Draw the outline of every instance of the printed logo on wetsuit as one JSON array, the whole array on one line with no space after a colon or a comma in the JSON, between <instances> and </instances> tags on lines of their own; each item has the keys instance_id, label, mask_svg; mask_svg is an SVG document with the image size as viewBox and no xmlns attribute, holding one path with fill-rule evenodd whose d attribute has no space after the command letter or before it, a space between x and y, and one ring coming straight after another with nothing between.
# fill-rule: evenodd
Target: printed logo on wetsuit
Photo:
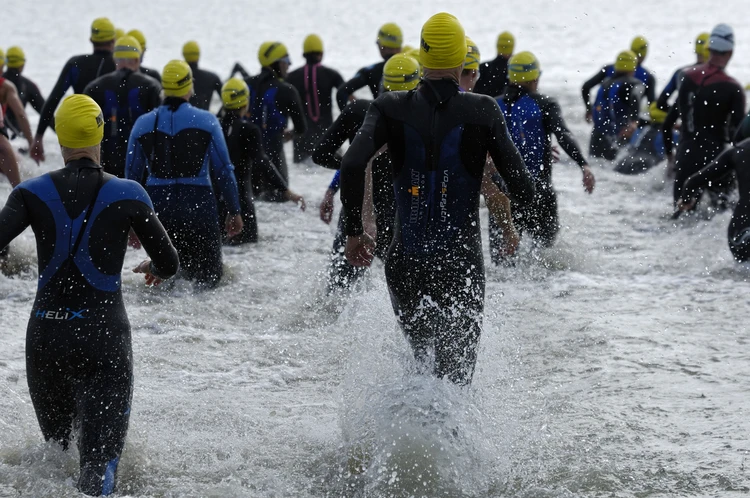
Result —
<instances>
[{"instance_id":1,"label":"printed logo on wetsuit","mask_svg":"<svg viewBox=\"0 0 750 498\"><path fill-rule=\"evenodd\" d=\"M447 208L448 200L448 193L449 173L447 169L443 171L443 175L441 193L440 207L441 211L441 221L446 224L448 217L448 212Z\"/></svg>"},{"instance_id":2,"label":"printed logo on wetsuit","mask_svg":"<svg viewBox=\"0 0 750 498\"><path fill-rule=\"evenodd\" d=\"M84 312L88 312L88 309L83 309L75 311L67 307L65 311L59 310L54 311L50 310L37 310L35 313L35 318L50 320L69 321L75 319L86 319L87 317L83 315Z\"/></svg>"},{"instance_id":3,"label":"printed logo on wetsuit","mask_svg":"<svg viewBox=\"0 0 750 498\"><path fill-rule=\"evenodd\" d=\"M411 170L411 182L412 186L407 190L411 195L410 210L409 223L416 223L422 214L420 199L420 191L422 190L424 182L424 176L419 171Z\"/></svg>"}]
</instances>

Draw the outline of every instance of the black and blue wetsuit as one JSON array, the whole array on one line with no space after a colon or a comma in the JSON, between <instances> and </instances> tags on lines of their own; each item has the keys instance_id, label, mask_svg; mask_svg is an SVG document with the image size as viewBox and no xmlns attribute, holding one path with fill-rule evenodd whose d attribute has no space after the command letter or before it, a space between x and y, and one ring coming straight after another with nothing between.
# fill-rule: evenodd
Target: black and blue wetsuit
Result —
<instances>
[{"instance_id":1,"label":"black and blue wetsuit","mask_svg":"<svg viewBox=\"0 0 750 498\"><path fill-rule=\"evenodd\" d=\"M610 160L615 159L619 146L621 145L620 134L630 123L638 121L640 106L644 88L639 80L629 75L618 74L604 81L599 88L592 112L593 126L591 134L589 153L590 157L601 157Z\"/></svg>"},{"instance_id":2,"label":"black and blue wetsuit","mask_svg":"<svg viewBox=\"0 0 750 498\"><path fill-rule=\"evenodd\" d=\"M307 125L307 132L294 138L294 161L298 163L304 160L311 155L320 139L333 122L333 114L332 95L344 82L342 76L335 70L313 61L308 61L304 66L293 71L287 76L286 81L296 89L301 98Z\"/></svg>"},{"instance_id":3,"label":"black and blue wetsuit","mask_svg":"<svg viewBox=\"0 0 750 498\"><path fill-rule=\"evenodd\" d=\"M391 176L390 158L387 151L374 160L372 170L372 178L373 200L377 233L375 255L384 260L393 237L393 227L395 219L395 201ZM359 99L347 106L322 138L313 155L313 161L327 168L339 170L341 165L341 157L338 151L346 140L353 141L357 132L364 122L369 107L372 101ZM329 288L347 287L364 273L365 269L352 266L345 258L344 251L346 242L345 225L345 212L342 208L331 254L331 266L329 274ZM338 172L329 187L334 191L338 190L339 177Z\"/></svg>"},{"instance_id":4,"label":"black and blue wetsuit","mask_svg":"<svg viewBox=\"0 0 750 498\"><path fill-rule=\"evenodd\" d=\"M680 138L675 159L675 178L673 187L673 199L675 203L681 196L683 185L688 178L700 170L719 155L734 135L745 114L745 97L743 88L721 68L707 63L691 67L686 70L678 95L674 112L669 113L663 125L666 153L671 154L672 148L671 131L677 119L681 119ZM723 205L728 189L731 184L731 178L727 178L724 182L713 182L711 188L713 201Z\"/></svg>"},{"instance_id":5,"label":"black and blue wetsuit","mask_svg":"<svg viewBox=\"0 0 750 498\"><path fill-rule=\"evenodd\" d=\"M367 86L371 91L373 98L377 98L380 93L384 67L386 60L364 67L358 70L354 77L349 80L339 87L336 98L339 108L343 109L347 106L350 96L359 89Z\"/></svg>"},{"instance_id":6,"label":"black and blue wetsuit","mask_svg":"<svg viewBox=\"0 0 750 498\"><path fill-rule=\"evenodd\" d=\"M479 72L480 76L474 88L473 92L479 94L487 95L493 97L499 97L504 92L508 82L508 58L498 55L495 59L481 64Z\"/></svg>"},{"instance_id":7,"label":"black and blue wetsuit","mask_svg":"<svg viewBox=\"0 0 750 498\"><path fill-rule=\"evenodd\" d=\"M643 173L658 164L665 159L664 133L660 124L648 123L636 129L636 130L625 147L621 148L616 160L614 170L619 173L624 174L631 175ZM673 131L672 142L678 142L678 135L676 131Z\"/></svg>"},{"instance_id":8,"label":"black and blue wetsuit","mask_svg":"<svg viewBox=\"0 0 750 498\"><path fill-rule=\"evenodd\" d=\"M103 140L101 146L101 164L106 172L124 179L127 147L131 131L137 118L159 106L160 100L161 86L156 80L139 72L134 72L129 69L123 68L98 78L87 85L83 93L91 97L101 107L105 123Z\"/></svg>"},{"instance_id":9,"label":"black and blue wetsuit","mask_svg":"<svg viewBox=\"0 0 750 498\"><path fill-rule=\"evenodd\" d=\"M563 150L582 168L587 164L574 137L565 124L560 106L553 98L537 93L531 93L518 85L510 85L503 96L497 100L502 110L512 139L519 151L527 168L534 180L535 192L533 201L528 204L513 203L512 208L514 223L520 232L527 232L539 243L545 246L551 246L559 230L557 202L556 194L552 186L552 162L551 135L554 134ZM490 216L490 248L493 261L498 263L502 258L502 232L493 218Z\"/></svg>"},{"instance_id":10,"label":"black and blue wetsuit","mask_svg":"<svg viewBox=\"0 0 750 498\"><path fill-rule=\"evenodd\" d=\"M27 329L26 350L28 387L44 439L57 441L67 448L71 440L75 420L80 430L78 441L81 471L77 487L90 496L113 493L117 468L126 436L131 405L133 376L130 328L121 293L121 274L130 228L136 233L152 260L151 272L161 278L170 278L178 270L178 256L154 211L149 197L139 184L103 173L100 166L89 160L68 162L65 168L25 181L14 189L0 215L0 249L4 247L30 225L35 233L39 270L38 290Z\"/></svg>"},{"instance_id":11,"label":"black and blue wetsuit","mask_svg":"<svg viewBox=\"0 0 750 498\"><path fill-rule=\"evenodd\" d=\"M228 242L233 245L254 242L258 240L258 230L253 197L255 193L253 188L257 184L269 185L277 190L279 196L288 189L288 185L265 152L263 148L260 129L252 123L239 116L237 112L226 112L220 119L222 130L226 141L230 159L235 168L235 175L238 187L239 199L243 221L243 231ZM219 219L223 220L228 212L228 208L222 199L219 206Z\"/></svg>"},{"instance_id":12,"label":"black and blue wetsuit","mask_svg":"<svg viewBox=\"0 0 750 498\"><path fill-rule=\"evenodd\" d=\"M2 77L11 82L16 86L19 98L24 108L29 104L41 115L44 106L45 100L36 84L21 74L18 68L8 68ZM8 108L4 116L6 127L10 129L13 137L22 134L17 119L12 110Z\"/></svg>"},{"instance_id":13,"label":"black and blue wetsuit","mask_svg":"<svg viewBox=\"0 0 750 498\"><path fill-rule=\"evenodd\" d=\"M735 208L728 227L728 239L730 251L736 261L741 262L750 260L750 139L745 139L734 147L723 152L707 166L687 179L682 188L683 200L699 199L701 189L707 186L712 182L718 181L734 173L737 180L740 198Z\"/></svg>"},{"instance_id":14,"label":"black and blue wetsuit","mask_svg":"<svg viewBox=\"0 0 750 498\"><path fill-rule=\"evenodd\" d=\"M677 94L684 78L684 74L687 69L695 65L687 65L676 70L662 91L657 100L657 107L662 110L668 111L671 106L669 103L670 99Z\"/></svg>"},{"instance_id":15,"label":"black and blue wetsuit","mask_svg":"<svg viewBox=\"0 0 750 498\"><path fill-rule=\"evenodd\" d=\"M221 101L221 94L222 82L218 75L210 71L204 70L199 68L197 63L188 63L191 68L193 76L193 88L194 94L190 99L190 104L200 109L207 110L209 109L214 92L215 92Z\"/></svg>"},{"instance_id":16,"label":"black and blue wetsuit","mask_svg":"<svg viewBox=\"0 0 750 498\"><path fill-rule=\"evenodd\" d=\"M598 85L602 85L605 80L615 78L617 75L613 63L605 66L591 78L584 83L582 87L582 96L587 112L592 112L592 107L590 97L591 90ZM644 87L644 94L649 104L656 100L655 89L656 91L656 83L654 75L642 66L638 65L635 70L633 77L642 83Z\"/></svg>"},{"instance_id":17,"label":"black and blue wetsuit","mask_svg":"<svg viewBox=\"0 0 750 498\"><path fill-rule=\"evenodd\" d=\"M264 67L260 74L245 80L251 92L250 107L251 119L253 123L261 129L264 149L283 176L285 181L289 182L287 163L283 149L284 139L284 132L287 126L289 117L293 120L295 134L300 135L306 132L307 127L301 100L297 90L291 85L277 78L274 72L269 68ZM263 190L273 190L272 186L266 185L258 185Z\"/></svg>"},{"instance_id":18,"label":"black and blue wetsuit","mask_svg":"<svg viewBox=\"0 0 750 498\"><path fill-rule=\"evenodd\" d=\"M364 233L361 220L365 172L368 161L384 144L388 146L397 213L393 238L386 260L386 277L394 310L418 360L424 362L434 350L434 374L460 384L470 384L474 369L483 313L485 280L479 220L480 191L487 155L491 155L511 194L521 204L531 203L534 193L533 181L509 135L503 116L496 102L491 97L460 92L457 83L451 80L424 80L416 91L384 93L370 105L365 121L343 159L341 169L343 206L346 211L346 235L355 236Z\"/></svg>"},{"instance_id":19,"label":"black and blue wetsuit","mask_svg":"<svg viewBox=\"0 0 750 498\"><path fill-rule=\"evenodd\" d=\"M208 287L216 286L222 275L222 247L216 199L213 190L215 185L225 203L230 214L235 215L241 212L236 180L220 124L213 114L194 107L181 98L167 97L159 108L140 117L136 122L129 139L126 169L126 177L137 181L145 186L154 203L155 209L180 255L181 267L185 277Z\"/></svg>"},{"instance_id":20,"label":"black and blue wetsuit","mask_svg":"<svg viewBox=\"0 0 750 498\"><path fill-rule=\"evenodd\" d=\"M43 136L47 128L53 122L56 109L68 89L72 87L75 94L81 94L90 82L101 76L115 71L116 67L113 59L112 52L105 50L96 50L91 54L75 56L68 60L63 68L57 81L43 107L36 133L37 138Z\"/></svg>"}]
</instances>

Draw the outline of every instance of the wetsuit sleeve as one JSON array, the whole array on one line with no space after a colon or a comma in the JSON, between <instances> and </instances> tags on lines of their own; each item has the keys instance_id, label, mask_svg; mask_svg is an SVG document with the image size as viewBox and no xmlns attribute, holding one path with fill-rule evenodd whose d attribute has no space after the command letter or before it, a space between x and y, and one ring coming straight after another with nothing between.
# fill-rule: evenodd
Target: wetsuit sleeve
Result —
<instances>
[{"instance_id":1,"label":"wetsuit sleeve","mask_svg":"<svg viewBox=\"0 0 750 498\"><path fill-rule=\"evenodd\" d=\"M345 232L347 236L356 236L363 233L362 218L362 209L365 187L365 175L367 163L386 142L387 138L387 125L376 101L370 105L362 127L344 156L341 165L341 200L346 213Z\"/></svg>"},{"instance_id":2,"label":"wetsuit sleeve","mask_svg":"<svg viewBox=\"0 0 750 498\"><path fill-rule=\"evenodd\" d=\"M221 95L222 87L223 85L221 80L218 76L214 74L214 90L218 96L218 97L221 102Z\"/></svg>"},{"instance_id":3,"label":"wetsuit sleeve","mask_svg":"<svg viewBox=\"0 0 750 498\"><path fill-rule=\"evenodd\" d=\"M677 70L673 75L661 93L657 100L657 107L662 110L666 111L670 107L668 102L670 97L674 92L677 88L677 81L681 74L681 70Z\"/></svg>"},{"instance_id":4,"label":"wetsuit sleeve","mask_svg":"<svg viewBox=\"0 0 750 498\"><path fill-rule=\"evenodd\" d=\"M530 205L533 199L534 193L533 181L523 160L521 155L514 144L509 134L503 114L496 102L493 100L494 106L487 111L491 117L492 121L489 139L488 150L498 171L508 188L508 192L515 202L522 205Z\"/></svg>"},{"instance_id":5,"label":"wetsuit sleeve","mask_svg":"<svg viewBox=\"0 0 750 498\"><path fill-rule=\"evenodd\" d=\"M4 249L8 244L25 230L31 223L30 215L23 198L22 188L15 188L11 193L4 207L0 212L0 250Z\"/></svg>"},{"instance_id":6,"label":"wetsuit sleeve","mask_svg":"<svg viewBox=\"0 0 750 498\"><path fill-rule=\"evenodd\" d=\"M230 214L235 215L241 213L238 189L234 172L234 167L231 162L228 151L225 139L218 121L213 115L210 115L214 122L211 128L211 133L212 139L209 148L209 155L211 163L212 177L219 187L220 192L224 198Z\"/></svg>"},{"instance_id":7,"label":"wetsuit sleeve","mask_svg":"<svg viewBox=\"0 0 750 498\"><path fill-rule=\"evenodd\" d=\"M673 148L673 134L674 126L680 115L679 108L676 103L670 110L662 126L662 133L664 141L665 155L671 155Z\"/></svg>"},{"instance_id":8,"label":"wetsuit sleeve","mask_svg":"<svg viewBox=\"0 0 750 498\"><path fill-rule=\"evenodd\" d=\"M144 133L144 125L146 122L145 115L137 119L129 137L126 157L125 178L136 181L137 183L142 184L145 182L145 176L148 159L142 146L139 139ZM155 126L152 123L151 127Z\"/></svg>"},{"instance_id":9,"label":"wetsuit sleeve","mask_svg":"<svg viewBox=\"0 0 750 498\"><path fill-rule=\"evenodd\" d=\"M240 73L243 79L247 80L248 79L252 77L238 61L233 67L231 73L233 77L236 73Z\"/></svg>"},{"instance_id":10,"label":"wetsuit sleeve","mask_svg":"<svg viewBox=\"0 0 750 498\"><path fill-rule=\"evenodd\" d=\"M368 85L368 68L362 68L356 73L354 77L338 88L336 99L340 109L346 108L349 98L355 91Z\"/></svg>"},{"instance_id":11,"label":"wetsuit sleeve","mask_svg":"<svg viewBox=\"0 0 750 498\"><path fill-rule=\"evenodd\" d=\"M606 76L606 67L604 67L591 78L584 83L582 87L582 96L587 112L591 112L592 106L590 100L590 93L593 88L603 82Z\"/></svg>"},{"instance_id":12,"label":"wetsuit sleeve","mask_svg":"<svg viewBox=\"0 0 750 498\"><path fill-rule=\"evenodd\" d=\"M262 144L262 136L259 128L255 127L248 128L248 141L250 156L253 161L253 168L259 168L260 176L270 185L274 188L283 191L288 190L288 184L283 177L264 150Z\"/></svg>"},{"instance_id":13,"label":"wetsuit sleeve","mask_svg":"<svg viewBox=\"0 0 750 498\"><path fill-rule=\"evenodd\" d=\"M730 137L734 137L737 131L741 126L745 117L745 93L741 86L738 85L737 87L731 103L731 109L729 135Z\"/></svg>"},{"instance_id":14,"label":"wetsuit sleeve","mask_svg":"<svg viewBox=\"0 0 750 498\"><path fill-rule=\"evenodd\" d=\"M347 106L329 128L321 139L312 156L313 161L319 165L331 169L340 169L342 156L337 152L347 139L351 140L354 136L360 124L355 118L351 106Z\"/></svg>"},{"instance_id":15,"label":"wetsuit sleeve","mask_svg":"<svg viewBox=\"0 0 750 498\"><path fill-rule=\"evenodd\" d=\"M42 136L48 127L53 121L54 114L60 101L66 92L73 84L73 64L71 59L65 65L57 81L43 107L40 117L36 133L37 136Z\"/></svg>"},{"instance_id":16,"label":"wetsuit sleeve","mask_svg":"<svg viewBox=\"0 0 750 498\"><path fill-rule=\"evenodd\" d=\"M340 187L340 181L341 171L337 170L334 174L330 183L328 189L332 190L334 193L338 192L338 191Z\"/></svg>"},{"instance_id":17,"label":"wetsuit sleeve","mask_svg":"<svg viewBox=\"0 0 750 498\"><path fill-rule=\"evenodd\" d=\"M696 193L697 189L704 187L712 180L718 179L729 173L733 170L735 157L740 151L736 148L730 148L721 153L718 157L702 169L688 178L685 182L682 191L690 193Z\"/></svg>"},{"instance_id":18,"label":"wetsuit sleeve","mask_svg":"<svg viewBox=\"0 0 750 498\"><path fill-rule=\"evenodd\" d=\"M563 120L561 108L555 100L548 99L544 102L543 111L543 116L545 129L553 133L563 150L581 167L585 166L587 162L580 149L575 139Z\"/></svg>"},{"instance_id":19,"label":"wetsuit sleeve","mask_svg":"<svg viewBox=\"0 0 750 498\"><path fill-rule=\"evenodd\" d=\"M27 101L32 107L36 111L41 114L45 103L45 100L40 91L37 85L29 80L27 80L27 84L26 91Z\"/></svg>"},{"instance_id":20,"label":"wetsuit sleeve","mask_svg":"<svg viewBox=\"0 0 750 498\"><path fill-rule=\"evenodd\" d=\"M653 73L647 73L646 91L645 95L647 100L649 104L652 102L656 101L655 88L656 90L656 81Z\"/></svg>"},{"instance_id":21,"label":"wetsuit sleeve","mask_svg":"<svg viewBox=\"0 0 750 498\"><path fill-rule=\"evenodd\" d=\"M142 186L138 185L137 189L141 191L139 197L148 202L135 201L135 211L131 219L131 227L136 234L144 249L152 261L150 273L163 280L169 279L176 274L179 267L179 261L178 254L167 233L154 211L149 198Z\"/></svg>"},{"instance_id":22,"label":"wetsuit sleeve","mask_svg":"<svg viewBox=\"0 0 750 498\"><path fill-rule=\"evenodd\" d=\"M747 138L750 138L750 113L743 119L743 120L737 130L733 140L735 144L737 144Z\"/></svg>"},{"instance_id":23,"label":"wetsuit sleeve","mask_svg":"<svg viewBox=\"0 0 750 498\"><path fill-rule=\"evenodd\" d=\"M346 101L343 108L338 100L338 93L341 86L345 83L341 75L338 71L332 70L331 71L333 82L333 87L336 91L336 97L337 105L339 106L339 110L342 111L346 108Z\"/></svg>"}]
</instances>

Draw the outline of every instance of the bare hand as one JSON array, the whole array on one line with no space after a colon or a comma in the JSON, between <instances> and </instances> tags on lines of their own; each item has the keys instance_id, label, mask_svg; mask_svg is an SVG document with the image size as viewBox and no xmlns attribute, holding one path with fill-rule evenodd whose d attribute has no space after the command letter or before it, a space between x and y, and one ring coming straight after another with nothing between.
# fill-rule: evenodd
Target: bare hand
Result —
<instances>
[{"instance_id":1,"label":"bare hand","mask_svg":"<svg viewBox=\"0 0 750 498\"><path fill-rule=\"evenodd\" d=\"M677 206L678 210L684 212L693 209L696 203L696 200L694 199L683 200L681 197L677 202Z\"/></svg>"},{"instance_id":2,"label":"bare hand","mask_svg":"<svg viewBox=\"0 0 750 498\"><path fill-rule=\"evenodd\" d=\"M590 194L593 192L596 183L595 178L588 165L583 166L583 179L582 179L585 190Z\"/></svg>"},{"instance_id":3,"label":"bare hand","mask_svg":"<svg viewBox=\"0 0 750 498\"><path fill-rule=\"evenodd\" d=\"M352 266L359 267L369 267L374 257L374 251L376 244L374 240L366 233L362 234L357 236L348 236L345 248L345 255L348 261Z\"/></svg>"},{"instance_id":4,"label":"bare hand","mask_svg":"<svg viewBox=\"0 0 750 498\"><path fill-rule=\"evenodd\" d=\"M593 120L592 113L590 110L585 112L585 121L590 124Z\"/></svg>"},{"instance_id":5,"label":"bare hand","mask_svg":"<svg viewBox=\"0 0 750 498\"><path fill-rule=\"evenodd\" d=\"M556 163L560 161L560 151L558 146L554 144L551 148L552 162Z\"/></svg>"},{"instance_id":6,"label":"bare hand","mask_svg":"<svg viewBox=\"0 0 750 498\"><path fill-rule=\"evenodd\" d=\"M41 137L36 137L33 142L29 144L29 154L32 159L38 163L45 160L45 154L42 139Z\"/></svg>"},{"instance_id":7,"label":"bare hand","mask_svg":"<svg viewBox=\"0 0 750 498\"><path fill-rule=\"evenodd\" d=\"M290 130L285 130L283 133L283 141L286 142L287 142L293 139L294 137L294 132Z\"/></svg>"},{"instance_id":8,"label":"bare hand","mask_svg":"<svg viewBox=\"0 0 750 498\"><path fill-rule=\"evenodd\" d=\"M225 222L225 230L227 233L227 237L231 238L241 233L244 225L241 214L232 215L228 213Z\"/></svg>"},{"instance_id":9,"label":"bare hand","mask_svg":"<svg viewBox=\"0 0 750 498\"><path fill-rule=\"evenodd\" d=\"M301 210L305 212L306 206L305 201L303 197L290 190L286 190L284 195L287 200L293 202L298 205Z\"/></svg>"},{"instance_id":10,"label":"bare hand","mask_svg":"<svg viewBox=\"0 0 750 498\"><path fill-rule=\"evenodd\" d=\"M151 260L145 260L132 270L135 273L143 273L147 286L158 286L163 281L151 273Z\"/></svg>"},{"instance_id":11,"label":"bare hand","mask_svg":"<svg viewBox=\"0 0 750 498\"><path fill-rule=\"evenodd\" d=\"M334 205L334 198L335 192L331 189L327 189L323 199L320 206L320 218L325 224L330 224L333 215Z\"/></svg>"}]
</instances>

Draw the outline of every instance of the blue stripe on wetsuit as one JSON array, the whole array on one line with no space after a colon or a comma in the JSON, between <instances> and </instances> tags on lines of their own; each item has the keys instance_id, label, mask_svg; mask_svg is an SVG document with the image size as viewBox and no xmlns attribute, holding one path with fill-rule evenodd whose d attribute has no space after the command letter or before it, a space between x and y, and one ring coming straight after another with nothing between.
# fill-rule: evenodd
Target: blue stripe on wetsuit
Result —
<instances>
[{"instance_id":1,"label":"blue stripe on wetsuit","mask_svg":"<svg viewBox=\"0 0 750 498\"><path fill-rule=\"evenodd\" d=\"M252 110L251 117L252 122L262 130L263 137L277 135L285 130L287 126L288 119L278 108L276 104L276 96L278 92L278 87L272 86L264 91L260 98L254 90L251 90L251 106Z\"/></svg>"},{"instance_id":2,"label":"blue stripe on wetsuit","mask_svg":"<svg viewBox=\"0 0 750 498\"><path fill-rule=\"evenodd\" d=\"M221 127L216 117L209 112L196 108L185 102L173 113L168 106L161 106L156 110L147 113L137 119L130 136L126 164L126 177L137 180L142 179L145 171L149 168L148 160L139 140L143 136L154 131L155 119L158 114L158 131L172 138L183 130L196 129L209 133L211 138L199 173L193 177L157 178L149 175L145 183L147 187L175 185L191 185L212 188L212 181L216 183L231 213L236 214L241 212L237 187L234 171Z\"/></svg>"},{"instance_id":3,"label":"blue stripe on wetsuit","mask_svg":"<svg viewBox=\"0 0 750 498\"><path fill-rule=\"evenodd\" d=\"M340 170L336 170L336 171L330 183L328 188L334 191L334 193L338 191L340 187Z\"/></svg>"},{"instance_id":4,"label":"blue stripe on wetsuit","mask_svg":"<svg viewBox=\"0 0 750 498\"><path fill-rule=\"evenodd\" d=\"M107 275L99 271L91 260L89 245L91 230L99 214L112 203L127 200L141 201L153 209L151 200L141 186L134 182L113 178L108 181L102 186L91 214L91 218L82 237L78 251L73 258L74 263L88 283L101 291L114 292L120 289L121 275ZM53 255L47 265L39 272L38 290L42 289L54 276L69 257L71 241L76 240L83 224L86 213L86 208L75 220L69 217L54 183L48 174L23 182L18 188L23 188L37 197L48 206L54 220L56 237Z\"/></svg>"}]
</instances>

